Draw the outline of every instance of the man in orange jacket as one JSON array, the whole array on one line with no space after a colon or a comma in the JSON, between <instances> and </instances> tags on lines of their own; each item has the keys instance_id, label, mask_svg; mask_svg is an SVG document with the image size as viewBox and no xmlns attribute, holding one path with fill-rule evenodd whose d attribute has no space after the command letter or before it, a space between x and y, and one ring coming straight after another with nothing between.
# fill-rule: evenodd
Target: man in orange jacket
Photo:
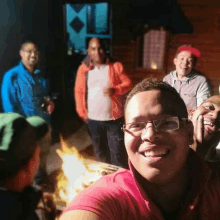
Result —
<instances>
[{"instance_id":1,"label":"man in orange jacket","mask_svg":"<svg viewBox=\"0 0 220 220\"><path fill-rule=\"evenodd\" d=\"M93 145L96 157L101 161L114 164L120 166L127 167L127 156L124 145L123 134L121 127L123 123L123 101L124 95L132 88L132 82L126 74L124 70L123 65L119 62L111 62L106 56L104 47L100 39L96 38L92 38L89 43L88 48L88 56L84 59L77 72L75 87L75 92L76 110L80 117L86 122L87 122L92 136Z\"/></svg>"}]
</instances>

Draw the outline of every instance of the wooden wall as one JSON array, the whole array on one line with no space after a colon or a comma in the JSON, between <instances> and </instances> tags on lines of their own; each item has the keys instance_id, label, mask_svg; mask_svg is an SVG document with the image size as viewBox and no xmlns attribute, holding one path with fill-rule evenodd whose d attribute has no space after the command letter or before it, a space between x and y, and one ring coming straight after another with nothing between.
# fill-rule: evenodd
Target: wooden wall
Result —
<instances>
[{"instance_id":1,"label":"wooden wall","mask_svg":"<svg viewBox=\"0 0 220 220\"><path fill-rule=\"evenodd\" d=\"M174 55L176 48L177 47L185 43L190 44L197 48L201 51L201 58L198 60L197 69L204 73L210 81L213 88L213 94L219 94L218 86L220 83L220 2L212 0L207 1L201 0L179 0L179 1L185 14L193 25L194 29L194 34L180 35L172 36L172 40L171 47L169 51L169 60L168 69L172 68L172 58Z\"/></svg>"},{"instance_id":2,"label":"wooden wall","mask_svg":"<svg viewBox=\"0 0 220 220\"><path fill-rule=\"evenodd\" d=\"M198 61L197 65L197 69L203 73L209 79L212 86L214 94L218 94L218 86L220 83L220 2L213 0L180 0L178 1L187 17L194 27L194 34L186 34L170 35L170 41L168 47L167 66L166 71L162 72L146 70L140 68L136 68L135 64L136 60L135 58L137 54L136 41L132 41L132 35L129 31L126 19L127 1L122 0L117 3L113 2L112 6L113 12L113 24L112 31L113 29L112 53L113 57L123 62L126 70L133 80L134 84L146 77L152 76L157 77L162 77L171 70L174 70L173 60L176 49L183 44L190 44L201 51L201 57Z\"/></svg>"}]
</instances>

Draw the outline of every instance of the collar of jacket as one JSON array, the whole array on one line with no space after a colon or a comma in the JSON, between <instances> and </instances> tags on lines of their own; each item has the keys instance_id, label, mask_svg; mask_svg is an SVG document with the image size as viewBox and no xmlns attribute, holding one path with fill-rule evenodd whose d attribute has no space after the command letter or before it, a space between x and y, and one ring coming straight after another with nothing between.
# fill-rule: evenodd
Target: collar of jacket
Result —
<instances>
[{"instance_id":1,"label":"collar of jacket","mask_svg":"<svg viewBox=\"0 0 220 220\"><path fill-rule=\"evenodd\" d=\"M29 79L27 80L34 84L35 83L33 77L38 76L40 76L38 75L42 72L38 69L35 69L32 75L31 73L30 73L25 66L21 60L18 66L19 66L20 74L21 72L20 76L25 80L25 79Z\"/></svg>"},{"instance_id":2,"label":"collar of jacket","mask_svg":"<svg viewBox=\"0 0 220 220\"><path fill-rule=\"evenodd\" d=\"M90 69L94 66L91 59L89 55L88 55L83 59L82 63L84 63L88 69ZM104 64L108 64L107 65L110 63L110 59L109 58L105 58L105 60Z\"/></svg>"},{"instance_id":3,"label":"collar of jacket","mask_svg":"<svg viewBox=\"0 0 220 220\"><path fill-rule=\"evenodd\" d=\"M190 80L195 78L196 76L196 71L193 69L186 77L184 80L180 80L182 81L189 82ZM179 80L177 75L177 71L175 70L176 71L172 71L171 73L173 77L173 82L178 81Z\"/></svg>"}]
</instances>

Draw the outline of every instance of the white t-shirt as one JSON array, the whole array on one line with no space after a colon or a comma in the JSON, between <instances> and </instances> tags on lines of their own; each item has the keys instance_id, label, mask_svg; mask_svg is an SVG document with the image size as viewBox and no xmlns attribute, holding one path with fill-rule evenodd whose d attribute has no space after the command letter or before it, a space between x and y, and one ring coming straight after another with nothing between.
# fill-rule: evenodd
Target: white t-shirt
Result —
<instances>
[{"instance_id":1,"label":"white t-shirt","mask_svg":"<svg viewBox=\"0 0 220 220\"><path fill-rule=\"evenodd\" d=\"M107 65L103 65L99 68L95 66L93 69L88 71L88 78L87 82L88 92L87 100L88 108L88 118L93 120L104 121L111 120L113 119L112 114L112 102L111 97L107 96L104 96L103 91L105 87L109 86L109 66Z\"/></svg>"}]
</instances>

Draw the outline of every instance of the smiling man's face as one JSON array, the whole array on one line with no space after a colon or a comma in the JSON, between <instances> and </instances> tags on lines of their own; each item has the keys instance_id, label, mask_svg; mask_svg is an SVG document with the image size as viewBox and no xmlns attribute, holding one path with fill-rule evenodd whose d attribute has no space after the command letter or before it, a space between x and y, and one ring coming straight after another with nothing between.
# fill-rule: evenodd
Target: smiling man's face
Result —
<instances>
[{"instance_id":1,"label":"smiling man's face","mask_svg":"<svg viewBox=\"0 0 220 220\"><path fill-rule=\"evenodd\" d=\"M203 129L203 136L205 141L209 140L214 136L217 134L219 134L220 124L220 96L219 95L213 96L208 99L197 108L193 114L192 119L195 128L197 126L196 123L198 120L199 115L203 116L203 126L202 131Z\"/></svg>"},{"instance_id":2,"label":"smiling man's face","mask_svg":"<svg viewBox=\"0 0 220 220\"><path fill-rule=\"evenodd\" d=\"M180 122L180 128L176 130L161 132L156 132L156 130L151 122L146 125L146 127L139 136L125 131L125 144L129 159L136 170L148 181L158 183L167 183L180 173L182 172L185 167L187 157L189 149L189 140L193 133L192 126L189 126L188 122ZM167 118L175 116L181 116L181 111L175 115L172 108L172 98L169 97L169 94L164 95L160 90L152 90L150 91L145 91L135 94L128 103L125 110L125 118L126 124L136 122L157 120L163 118Z\"/></svg>"},{"instance_id":3,"label":"smiling man's face","mask_svg":"<svg viewBox=\"0 0 220 220\"><path fill-rule=\"evenodd\" d=\"M88 54L89 54L92 61L94 65L100 65L104 63L105 56L105 52L103 48L99 39L95 38L94 38L90 40L88 50Z\"/></svg>"},{"instance_id":4,"label":"smiling man's face","mask_svg":"<svg viewBox=\"0 0 220 220\"><path fill-rule=\"evenodd\" d=\"M22 59L23 64L27 67L35 67L39 61L39 53L38 48L35 44L31 43L28 43L23 46L23 47L20 51L21 61Z\"/></svg>"},{"instance_id":5,"label":"smiling man's face","mask_svg":"<svg viewBox=\"0 0 220 220\"><path fill-rule=\"evenodd\" d=\"M187 51L181 51L174 59L174 63L177 71L178 77L179 78L183 78L189 74L191 72L195 65L195 59L191 52Z\"/></svg>"}]
</instances>

